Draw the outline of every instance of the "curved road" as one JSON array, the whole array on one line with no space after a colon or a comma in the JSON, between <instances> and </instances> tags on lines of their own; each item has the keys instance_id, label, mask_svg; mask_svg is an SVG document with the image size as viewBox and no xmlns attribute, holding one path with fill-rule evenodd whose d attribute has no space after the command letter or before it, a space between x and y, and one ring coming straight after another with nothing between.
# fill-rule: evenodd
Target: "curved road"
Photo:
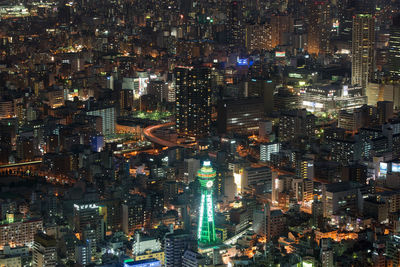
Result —
<instances>
[{"instance_id":1,"label":"curved road","mask_svg":"<svg viewBox=\"0 0 400 267\"><path fill-rule=\"evenodd\" d=\"M177 146L186 147L183 145L179 144L163 139L160 138L154 135L153 132L154 131L158 129L167 127L171 126L175 124L174 122L170 122L166 123L157 125L150 126L144 129L144 134L148 140L149 139L152 142L156 143L163 146L170 147Z\"/></svg>"}]
</instances>

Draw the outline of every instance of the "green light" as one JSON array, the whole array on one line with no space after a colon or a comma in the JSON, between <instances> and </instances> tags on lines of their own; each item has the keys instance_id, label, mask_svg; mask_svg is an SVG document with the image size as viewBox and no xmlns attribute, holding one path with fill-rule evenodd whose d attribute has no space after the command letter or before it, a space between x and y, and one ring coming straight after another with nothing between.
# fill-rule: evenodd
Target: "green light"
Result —
<instances>
[{"instance_id":1,"label":"green light","mask_svg":"<svg viewBox=\"0 0 400 267\"><path fill-rule=\"evenodd\" d=\"M216 175L216 171L211 167L210 161L205 161L202 168L199 170L197 175L200 183L201 189L201 201L199 211L198 234L198 242L204 244L211 244L216 242L216 235L214 217L214 208L212 194L213 185L215 180Z\"/></svg>"}]
</instances>

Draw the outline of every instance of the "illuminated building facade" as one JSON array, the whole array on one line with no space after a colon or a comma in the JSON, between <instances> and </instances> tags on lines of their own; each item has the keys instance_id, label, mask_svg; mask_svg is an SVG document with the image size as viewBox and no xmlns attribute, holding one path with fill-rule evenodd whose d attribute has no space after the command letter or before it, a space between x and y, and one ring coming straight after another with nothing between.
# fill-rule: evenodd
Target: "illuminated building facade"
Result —
<instances>
[{"instance_id":1,"label":"illuminated building facade","mask_svg":"<svg viewBox=\"0 0 400 267\"><path fill-rule=\"evenodd\" d=\"M304 108L311 112L332 112L337 111L338 107L342 109L352 109L360 107L367 104L367 97L363 95L363 88L359 86L340 85L328 84L330 85L312 86L308 86L300 88L300 102L301 108Z\"/></svg>"},{"instance_id":2,"label":"illuminated building facade","mask_svg":"<svg viewBox=\"0 0 400 267\"><path fill-rule=\"evenodd\" d=\"M7 223L0 225L0 247L10 244L14 246L32 245L34 240L34 236L36 232L43 230L43 220L39 219L34 219L30 220L14 222L10 221Z\"/></svg>"},{"instance_id":3,"label":"illuminated building facade","mask_svg":"<svg viewBox=\"0 0 400 267\"><path fill-rule=\"evenodd\" d=\"M211 167L211 163L209 161L205 161L202 168L198 172L198 177L200 184L201 196L201 200L199 212L198 233L198 243L206 245L211 244L216 242L216 235L214 218L213 193L213 186L215 179L216 175L216 171Z\"/></svg>"},{"instance_id":4,"label":"illuminated building facade","mask_svg":"<svg viewBox=\"0 0 400 267\"><path fill-rule=\"evenodd\" d=\"M389 44L389 56L388 60L389 66L389 70L391 75L394 79L399 80L400 78L400 16L396 16L393 21L393 25L391 26Z\"/></svg>"},{"instance_id":5,"label":"illuminated building facade","mask_svg":"<svg viewBox=\"0 0 400 267\"><path fill-rule=\"evenodd\" d=\"M211 73L209 68L205 67L178 67L175 69L176 85L176 127L178 134L187 136L198 137L207 136L210 130L211 116Z\"/></svg>"},{"instance_id":6,"label":"illuminated building facade","mask_svg":"<svg viewBox=\"0 0 400 267\"><path fill-rule=\"evenodd\" d=\"M359 14L353 17L353 21L352 52L352 85L361 85L365 89L372 76L374 68L374 58L375 36L375 19L372 15L366 14Z\"/></svg>"}]
</instances>

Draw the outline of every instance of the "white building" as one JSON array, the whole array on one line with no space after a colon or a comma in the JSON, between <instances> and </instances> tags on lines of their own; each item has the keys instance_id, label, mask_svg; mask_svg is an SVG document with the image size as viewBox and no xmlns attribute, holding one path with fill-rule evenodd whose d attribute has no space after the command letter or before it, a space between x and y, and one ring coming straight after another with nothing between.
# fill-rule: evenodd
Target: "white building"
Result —
<instances>
[{"instance_id":1,"label":"white building","mask_svg":"<svg viewBox=\"0 0 400 267\"><path fill-rule=\"evenodd\" d=\"M159 240L155 238L151 237L142 236L138 231L135 235L135 238L132 245L132 254L135 256L143 254L147 251L151 251L155 252L161 250L161 244Z\"/></svg>"},{"instance_id":2,"label":"white building","mask_svg":"<svg viewBox=\"0 0 400 267\"><path fill-rule=\"evenodd\" d=\"M98 116L102 118L102 132L101 134L105 135L114 134L115 132L116 117L115 108L113 107L109 107L105 108L100 108L88 111L87 110L87 115L96 116Z\"/></svg>"},{"instance_id":3,"label":"white building","mask_svg":"<svg viewBox=\"0 0 400 267\"><path fill-rule=\"evenodd\" d=\"M273 142L275 143L264 143L260 145L260 161L267 162L265 161L270 161L271 155L273 153L278 153L280 150L280 143Z\"/></svg>"}]
</instances>

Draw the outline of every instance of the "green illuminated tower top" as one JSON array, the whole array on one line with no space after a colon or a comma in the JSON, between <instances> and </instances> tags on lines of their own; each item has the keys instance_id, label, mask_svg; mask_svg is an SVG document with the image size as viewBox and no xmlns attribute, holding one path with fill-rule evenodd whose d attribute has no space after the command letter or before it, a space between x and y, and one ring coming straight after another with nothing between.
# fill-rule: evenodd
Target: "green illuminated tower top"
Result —
<instances>
[{"instance_id":1,"label":"green illuminated tower top","mask_svg":"<svg viewBox=\"0 0 400 267\"><path fill-rule=\"evenodd\" d=\"M199 211L198 234L198 243L205 245L211 244L216 242L216 236L214 218L214 208L212 194L214 181L216 176L216 172L211 166L210 161L204 161L203 166L198 172L197 176L199 180L200 184L201 195L201 199Z\"/></svg>"}]
</instances>

